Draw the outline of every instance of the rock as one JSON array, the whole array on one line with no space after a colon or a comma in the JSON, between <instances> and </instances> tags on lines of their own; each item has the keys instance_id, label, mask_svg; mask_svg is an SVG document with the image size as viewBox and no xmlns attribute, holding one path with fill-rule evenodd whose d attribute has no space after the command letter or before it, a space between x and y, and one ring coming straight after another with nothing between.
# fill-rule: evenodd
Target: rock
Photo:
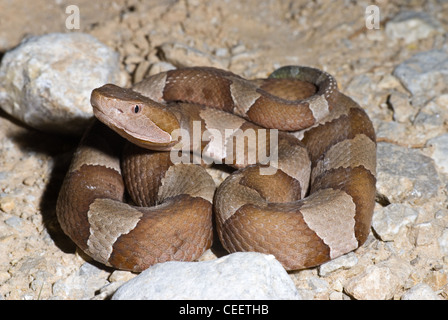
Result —
<instances>
[{"instance_id":1,"label":"rock","mask_svg":"<svg viewBox=\"0 0 448 320\"><path fill-rule=\"evenodd\" d=\"M300 296L291 279L278 261L271 255L266 255L258 253L234 253L212 261L194 262L168 262L155 265L146 270L120 287L113 296L112 300L137 299L197 299L201 300L212 299L300 299Z\"/></svg>"},{"instance_id":2,"label":"rock","mask_svg":"<svg viewBox=\"0 0 448 320\"><path fill-rule=\"evenodd\" d=\"M24 221L20 218L15 216L12 216L12 217L5 220L5 223L10 226L16 228L20 227L23 222Z\"/></svg>"},{"instance_id":3,"label":"rock","mask_svg":"<svg viewBox=\"0 0 448 320\"><path fill-rule=\"evenodd\" d=\"M401 87L401 84L396 77L395 77L391 74L384 74L378 83L377 85L378 89L383 90L396 90Z\"/></svg>"},{"instance_id":4,"label":"rock","mask_svg":"<svg viewBox=\"0 0 448 320\"><path fill-rule=\"evenodd\" d=\"M372 95L374 91L374 85L375 81L367 74L361 74L353 77L347 87L345 91L350 97L362 106L368 105L372 99Z\"/></svg>"},{"instance_id":5,"label":"rock","mask_svg":"<svg viewBox=\"0 0 448 320\"><path fill-rule=\"evenodd\" d=\"M438 168L443 172L448 174L448 133L445 133L429 140L426 145L433 148L433 151L431 157L435 162Z\"/></svg>"},{"instance_id":6,"label":"rock","mask_svg":"<svg viewBox=\"0 0 448 320\"><path fill-rule=\"evenodd\" d=\"M419 283L410 289L402 295L401 300L442 300L442 298L435 293L430 286L424 283Z\"/></svg>"},{"instance_id":7,"label":"rock","mask_svg":"<svg viewBox=\"0 0 448 320\"><path fill-rule=\"evenodd\" d=\"M350 300L350 298L342 292L334 291L329 295L329 300Z\"/></svg>"},{"instance_id":8,"label":"rock","mask_svg":"<svg viewBox=\"0 0 448 320\"><path fill-rule=\"evenodd\" d=\"M413 106L421 106L431 99L440 94L445 90L445 83L448 82L448 54L445 50L437 49L418 53L402 63L395 68L393 75L397 77L406 89L413 95L412 102Z\"/></svg>"},{"instance_id":9,"label":"rock","mask_svg":"<svg viewBox=\"0 0 448 320\"><path fill-rule=\"evenodd\" d=\"M448 119L446 107L446 104L441 104L437 102L441 96L439 96L422 106L412 122L416 128L419 136L423 136L427 139L431 139L438 135L446 132L444 125Z\"/></svg>"},{"instance_id":10,"label":"rock","mask_svg":"<svg viewBox=\"0 0 448 320\"><path fill-rule=\"evenodd\" d=\"M418 212L412 208L406 205L396 203L398 204L391 204L386 207L383 207L375 211L372 222L372 226L375 231L378 235L383 241L393 241L397 236L402 229L404 227L415 222L418 216Z\"/></svg>"},{"instance_id":11,"label":"rock","mask_svg":"<svg viewBox=\"0 0 448 320\"><path fill-rule=\"evenodd\" d=\"M152 64L148 71L147 75L145 76L149 76L157 74L163 72L176 69L176 67L170 63L166 62L157 62L153 64Z\"/></svg>"},{"instance_id":12,"label":"rock","mask_svg":"<svg viewBox=\"0 0 448 320\"><path fill-rule=\"evenodd\" d=\"M135 70L133 79L134 83L136 83L140 82L144 78L148 71L150 66L150 62L146 60L144 60L140 63L139 63Z\"/></svg>"},{"instance_id":13,"label":"rock","mask_svg":"<svg viewBox=\"0 0 448 320\"><path fill-rule=\"evenodd\" d=\"M424 281L425 284L429 285L432 289L438 293L447 288L446 286L448 283L448 276L446 272L447 271L443 269L444 267L445 266L441 263L438 264L434 264L433 269L425 278Z\"/></svg>"},{"instance_id":14,"label":"rock","mask_svg":"<svg viewBox=\"0 0 448 320\"><path fill-rule=\"evenodd\" d=\"M440 237L438 239L438 243L440 247L441 250L446 257L448 257L448 228L446 228L442 233Z\"/></svg>"},{"instance_id":15,"label":"rock","mask_svg":"<svg viewBox=\"0 0 448 320\"><path fill-rule=\"evenodd\" d=\"M424 155L418 150L410 149L392 144L386 143L378 143L377 154L377 190L388 198L392 203L401 202L404 200L411 200L417 203L422 203L426 200L437 196L442 184L439 178L434 162L431 158Z\"/></svg>"},{"instance_id":16,"label":"rock","mask_svg":"<svg viewBox=\"0 0 448 320\"><path fill-rule=\"evenodd\" d=\"M313 292L316 293L326 292L328 289L329 285L327 281L321 278L317 277L311 277L308 281L308 283Z\"/></svg>"},{"instance_id":17,"label":"rock","mask_svg":"<svg viewBox=\"0 0 448 320\"><path fill-rule=\"evenodd\" d=\"M4 197L0 197L0 210L6 213L8 213L12 211L15 207L15 199L11 197L5 196Z\"/></svg>"},{"instance_id":18,"label":"rock","mask_svg":"<svg viewBox=\"0 0 448 320\"><path fill-rule=\"evenodd\" d=\"M409 144L416 143L416 139L412 130L414 130L414 127L401 123L394 121L377 121L376 132L377 137L386 138L395 141L402 142L404 145Z\"/></svg>"},{"instance_id":19,"label":"rock","mask_svg":"<svg viewBox=\"0 0 448 320\"><path fill-rule=\"evenodd\" d=\"M443 29L438 21L433 17L427 13L422 11L401 11L386 24L385 30L388 37L394 40L403 39L405 43L411 43L421 39L427 38L435 34L443 33Z\"/></svg>"},{"instance_id":20,"label":"rock","mask_svg":"<svg viewBox=\"0 0 448 320\"><path fill-rule=\"evenodd\" d=\"M386 138L386 141L393 141L400 145L404 146L417 147L422 148L428 146L427 141L438 136L446 133L445 123L448 123L448 111L446 107L448 104L448 94L443 94L436 97L422 106L417 107L410 103L407 95L395 91L389 96L388 105L393 111L393 121L382 120L380 121L373 119L376 129L377 136L380 140Z\"/></svg>"},{"instance_id":21,"label":"rock","mask_svg":"<svg viewBox=\"0 0 448 320\"><path fill-rule=\"evenodd\" d=\"M163 56L164 60L178 67L206 66L216 67L217 68L226 69L228 64L222 61L207 53L201 51L195 48L190 47L184 44L176 42L168 42L170 43L165 43L159 46L159 51L161 56Z\"/></svg>"},{"instance_id":22,"label":"rock","mask_svg":"<svg viewBox=\"0 0 448 320\"><path fill-rule=\"evenodd\" d=\"M438 219L434 219L427 222L423 222L413 226L410 233L409 232L409 237L412 243L416 246L421 246L428 247L436 242L438 238L442 236L443 228L444 227L442 224L438 223Z\"/></svg>"},{"instance_id":23,"label":"rock","mask_svg":"<svg viewBox=\"0 0 448 320\"><path fill-rule=\"evenodd\" d=\"M112 272L112 273L109 277L109 281L114 282L119 282L123 283L129 280L130 280L136 276L134 273L128 271L116 270Z\"/></svg>"},{"instance_id":24,"label":"rock","mask_svg":"<svg viewBox=\"0 0 448 320\"><path fill-rule=\"evenodd\" d=\"M357 258L355 253L353 251L349 253L341 256L326 263L322 264L319 268L319 275L324 277L329 275L330 274L334 271L342 268L346 269L350 268L354 266L358 263L358 258Z\"/></svg>"},{"instance_id":25,"label":"rock","mask_svg":"<svg viewBox=\"0 0 448 320\"><path fill-rule=\"evenodd\" d=\"M32 127L43 131L76 134L82 133L86 124L92 116L92 108L90 104L90 92L95 88L109 82L124 85L120 72L118 55L91 35L80 33L55 33L26 39L17 47L4 55L0 69L0 106L9 114Z\"/></svg>"},{"instance_id":26,"label":"rock","mask_svg":"<svg viewBox=\"0 0 448 320\"><path fill-rule=\"evenodd\" d=\"M364 272L350 279L344 288L349 295L358 300L385 300L392 299L397 290L401 288L411 273L411 267L406 261L393 257L385 261L372 266L368 266Z\"/></svg>"},{"instance_id":27,"label":"rock","mask_svg":"<svg viewBox=\"0 0 448 320\"><path fill-rule=\"evenodd\" d=\"M399 92L393 92L389 97L388 101L389 105L393 108L394 114L394 120L399 121L397 122L405 123L413 120L418 111L418 109L414 107L410 104L409 98L406 94Z\"/></svg>"},{"instance_id":28,"label":"rock","mask_svg":"<svg viewBox=\"0 0 448 320\"><path fill-rule=\"evenodd\" d=\"M102 287L97 293L93 299L96 300L101 300L110 299L117 289L127 281L137 276L136 274L128 271L116 270L111 273L108 279L110 283Z\"/></svg>"},{"instance_id":29,"label":"rock","mask_svg":"<svg viewBox=\"0 0 448 320\"><path fill-rule=\"evenodd\" d=\"M106 279L107 274L106 272L87 262L82 265L80 269L66 278L59 280L53 284L52 290L55 297L69 297L74 300L85 299L90 299L94 297L96 292L109 283Z\"/></svg>"}]
</instances>

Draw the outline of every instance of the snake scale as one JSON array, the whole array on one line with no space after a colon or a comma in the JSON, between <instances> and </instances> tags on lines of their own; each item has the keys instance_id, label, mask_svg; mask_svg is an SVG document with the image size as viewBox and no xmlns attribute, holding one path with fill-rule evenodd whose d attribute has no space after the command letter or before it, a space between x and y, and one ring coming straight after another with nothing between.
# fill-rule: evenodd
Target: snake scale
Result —
<instances>
[{"instance_id":1,"label":"snake scale","mask_svg":"<svg viewBox=\"0 0 448 320\"><path fill-rule=\"evenodd\" d=\"M273 254L288 271L316 266L355 249L364 243L369 233L375 198L376 144L374 128L365 111L356 103L338 90L336 80L326 72L311 67L287 66L276 70L266 79L247 80L230 72L208 67L197 67L172 70L151 76L129 89L107 84L92 91L91 101L96 119L81 140L61 188L57 204L57 216L63 230L84 252L103 264L124 270L141 271L154 264L171 260L190 261L197 259L212 245L214 225L221 243L228 252L251 251ZM236 169L216 190L214 181L204 168L212 161L226 164Z\"/></svg>"}]
</instances>

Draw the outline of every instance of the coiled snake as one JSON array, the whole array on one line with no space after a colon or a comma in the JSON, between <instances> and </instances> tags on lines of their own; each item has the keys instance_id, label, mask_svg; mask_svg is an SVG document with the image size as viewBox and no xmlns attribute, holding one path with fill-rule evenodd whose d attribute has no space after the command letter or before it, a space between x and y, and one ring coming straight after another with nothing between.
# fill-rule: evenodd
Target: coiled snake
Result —
<instances>
[{"instance_id":1,"label":"coiled snake","mask_svg":"<svg viewBox=\"0 0 448 320\"><path fill-rule=\"evenodd\" d=\"M197 259L212 243L214 213L218 237L227 251L254 251L273 254L288 270L315 266L355 249L365 241L369 233L375 198L376 145L374 128L366 113L351 99L338 91L336 81L327 72L307 67L290 66L278 69L267 79L249 81L226 71L204 67L178 69L154 75L128 89L109 84L92 91L91 101L97 121L86 132L76 152L61 189L57 205L57 215L62 229L83 250L97 261L120 269L140 271L156 263L172 260L188 261ZM227 164L237 169L215 190L215 183L203 166L211 160Z\"/></svg>"}]
</instances>

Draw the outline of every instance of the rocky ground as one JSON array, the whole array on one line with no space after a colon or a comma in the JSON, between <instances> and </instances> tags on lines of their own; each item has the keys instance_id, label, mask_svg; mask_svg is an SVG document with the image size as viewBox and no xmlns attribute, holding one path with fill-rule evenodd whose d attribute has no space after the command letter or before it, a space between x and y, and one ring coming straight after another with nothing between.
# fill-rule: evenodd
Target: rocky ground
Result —
<instances>
[{"instance_id":1,"label":"rocky ground","mask_svg":"<svg viewBox=\"0 0 448 320\"><path fill-rule=\"evenodd\" d=\"M338 81L340 90L353 98L366 109L376 128L378 140L378 163L377 202L370 237L361 248L320 267L288 273L298 292L294 297L307 299L448 299L448 202L446 190L448 179L448 46L446 34L448 27L448 2L435 0L395 1L331 1L185 0L133 1L117 0L112 2L35 0L31 1L0 0L0 58L27 36L59 32L65 33L82 32L89 34L119 53L118 64L121 83L129 85L142 79L145 75L180 66L206 65L224 68L248 78L264 77L282 65L307 65L320 68L334 75ZM79 137L35 130L3 111L0 115L0 299L106 299L125 281L136 276L132 273L108 269L90 261L61 231L55 215L55 204L60 185ZM79 29L67 29L72 25L66 10L68 5L76 5L80 12ZM209 250L201 260L213 260L216 254ZM4 97L5 88L0 88L0 98ZM378 9L379 19L372 16Z\"/></svg>"}]
</instances>

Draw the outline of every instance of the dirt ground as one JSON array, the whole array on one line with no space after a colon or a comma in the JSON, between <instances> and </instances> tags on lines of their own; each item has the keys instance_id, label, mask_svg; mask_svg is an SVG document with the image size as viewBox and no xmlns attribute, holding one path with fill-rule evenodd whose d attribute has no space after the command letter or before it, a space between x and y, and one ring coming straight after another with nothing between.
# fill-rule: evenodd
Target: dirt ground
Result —
<instances>
[{"instance_id":1,"label":"dirt ground","mask_svg":"<svg viewBox=\"0 0 448 320\"><path fill-rule=\"evenodd\" d=\"M308 65L323 69L336 77L341 91L349 94L365 108L376 128L385 123L395 123L394 112L388 101L392 90L408 94L392 73L399 64L419 52L441 48L446 44L445 34L436 33L409 43L404 39L394 38L386 33L386 24L402 10L425 11L448 31L448 2L429 0L387 1L339 0L335 1L275 0L152 0L148 1L128 0L103 1L47 0L20 1L0 0L0 59L6 51L16 47L24 37L54 32L87 32L120 53L120 60L129 85L140 80L147 74L163 70L169 64L176 66L210 65L227 69L246 78L265 77L276 68L285 65ZM5 113L0 111L0 299L102 299L100 287L134 276L99 267L91 281L92 291L86 292L68 285L88 257L78 251L60 229L54 211L58 191L78 138L39 132L29 128ZM352 267L345 267L328 275L322 275L317 268L290 274L298 288L308 299L344 299L357 298L348 285L349 280L361 275L368 267L384 261L395 255L409 264L411 271L387 299L400 299L405 291L419 283L428 284L442 299L448 296L447 259L421 257L423 251L433 250L408 245L407 240L383 241L373 232L366 245L356 252L359 263ZM406 134L387 130L388 136L378 136L392 144L417 147L426 144L426 139L412 134L411 123ZM80 12L79 29L68 29L66 7L76 5ZM378 28L367 28L365 11L368 5L375 5L379 10ZM447 197L443 195L431 199L433 206L446 211ZM425 209L428 204L411 203L399 198L396 202ZM408 240L412 227L402 236ZM379 201L378 209L385 204ZM425 222L422 217L416 224Z\"/></svg>"}]
</instances>

